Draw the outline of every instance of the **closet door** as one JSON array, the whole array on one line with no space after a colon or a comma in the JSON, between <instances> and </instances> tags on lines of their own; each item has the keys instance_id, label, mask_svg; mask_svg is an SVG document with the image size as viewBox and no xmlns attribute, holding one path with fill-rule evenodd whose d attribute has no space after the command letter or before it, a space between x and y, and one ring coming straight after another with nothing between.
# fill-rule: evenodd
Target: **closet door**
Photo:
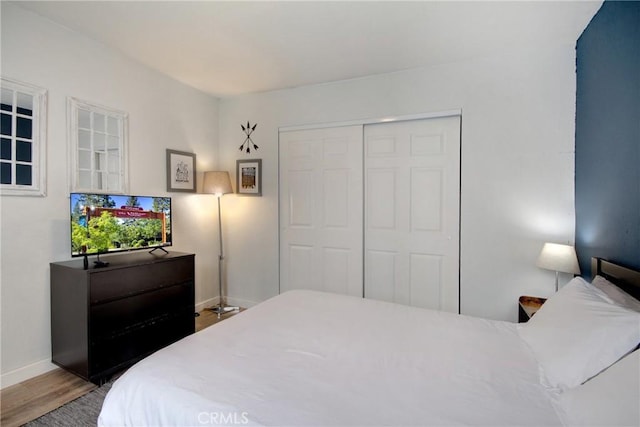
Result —
<instances>
[{"instance_id":1,"label":"closet door","mask_svg":"<svg viewBox=\"0 0 640 427\"><path fill-rule=\"evenodd\" d=\"M311 289L359 296L363 296L363 211L362 154L362 126L347 126L333 128L280 132L279 137L280 227L280 292L295 289Z\"/></svg>"},{"instance_id":2,"label":"closet door","mask_svg":"<svg viewBox=\"0 0 640 427\"><path fill-rule=\"evenodd\" d=\"M365 297L434 309L459 312L459 249L460 175L460 117L439 118L368 125L364 127L365 174Z\"/></svg>"}]
</instances>

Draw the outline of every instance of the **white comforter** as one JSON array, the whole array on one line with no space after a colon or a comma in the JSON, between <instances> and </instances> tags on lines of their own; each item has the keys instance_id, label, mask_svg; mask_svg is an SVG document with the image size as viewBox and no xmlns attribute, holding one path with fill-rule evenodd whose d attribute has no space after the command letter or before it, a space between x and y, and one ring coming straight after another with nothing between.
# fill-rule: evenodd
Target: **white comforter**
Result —
<instances>
[{"instance_id":1,"label":"white comforter","mask_svg":"<svg viewBox=\"0 0 640 427\"><path fill-rule=\"evenodd\" d=\"M539 384L537 365L529 350L519 339L515 324L481 319L357 298L309 291L290 291L182 340L142 360L117 380L105 400L98 422L99 426L188 425L333 425L559 425L560 421L552 403L554 397Z\"/></svg>"}]
</instances>

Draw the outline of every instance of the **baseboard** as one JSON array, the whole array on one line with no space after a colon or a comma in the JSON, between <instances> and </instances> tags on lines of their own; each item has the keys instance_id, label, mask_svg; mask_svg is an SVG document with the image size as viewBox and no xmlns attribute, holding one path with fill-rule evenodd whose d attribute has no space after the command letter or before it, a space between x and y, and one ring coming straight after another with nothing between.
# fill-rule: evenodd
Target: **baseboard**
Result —
<instances>
[{"instance_id":1,"label":"baseboard","mask_svg":"<svg viewBox=\"0 0 640 427\"><path fill-rule=\"evenodd\" d=\"M213 297L215 298L208 299L195 305L195 311L198 312L202 311L203 309L211 307L218 304L220 299L219 297Z\"/></svg>"},{"instance_id":2,"label":"baseboard","mask_svg":"<svg viewBox=\"0 0 640 427\"><path fill-rule=\"evenodd\" d=\"M229 305L236 306L244 308L249 308L259 303L257 302L243 299L239 298L228 297L226 298L228 306Z\"/></svg>"},{"instance_id":3,"label":"baseboard","mask_svg":"<svg viewBox=\"0 0 640 427\"><path fill-rule=\"evenodd\" d=\"M50 359L47 359L19 368L1 375L0 380L0 388L4 389L5 388L14 385L50 371L59 367L51 363Z\"/></svg>"},{"instance_id":4,"label":"baseboard","mask_svg":"<svg viewBox=\"0 0 640 427\"><path fill-rule=\"evenodd\" d=\"M227 305L236 306L244 308L249 308L259 303L254 301L238 298L226 297L226 301ZM218 304L219 304L220 299L219 297L215 297L199 303L195 305L196 312L199 312L206 308L209 308Z\"/></svg>"}]
</instances>

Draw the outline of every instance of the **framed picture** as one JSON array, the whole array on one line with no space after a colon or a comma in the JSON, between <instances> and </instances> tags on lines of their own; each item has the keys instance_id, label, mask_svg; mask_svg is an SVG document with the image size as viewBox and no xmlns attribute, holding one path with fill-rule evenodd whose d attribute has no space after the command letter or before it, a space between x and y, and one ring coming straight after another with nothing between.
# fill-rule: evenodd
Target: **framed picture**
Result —
<instances>
[{"instance_id":1,"label":"framed picture","mask_svg":"<svg viewBox=\"0 0 640 427\"><path fill-rule=\"evenodd\" d=\"M262 196L262 159L253 159L251 160L237 160L237 166L236 170L237 184L236 182L237 193L241 195L254 196Z\"/></svg>"},{"instance_id":2,"label":"framed picture","mask_svg":"<svg viewBox=\"0 0 640 427\"><path fill-rule=\"evenodd\" d=\"M168 149L166 149L166 156L167 192L196 192L196 154Z\"/></svg>"}]
</instances>

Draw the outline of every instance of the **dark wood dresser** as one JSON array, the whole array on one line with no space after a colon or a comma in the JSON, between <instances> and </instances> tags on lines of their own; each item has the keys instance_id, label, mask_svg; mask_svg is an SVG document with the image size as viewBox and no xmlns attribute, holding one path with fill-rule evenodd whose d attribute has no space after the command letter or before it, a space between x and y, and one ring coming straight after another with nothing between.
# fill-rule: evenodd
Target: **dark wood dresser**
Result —
<instances>
[{"instance_id":1,"label":"dark wood dresser","mask_svg":"<svg viewBox=\"0 0 640 427\"><path fill-rule=\"evenodd\" d=\"M50 264L52 352L52 362L87 380L99 384L108 379L110 375L134 363L155 351L193 333L195 329L194 312L194 254L171 252L167 254L152 254L145 251L106 257L102 259L109 262L108 267L96 268L92 265L86 271L83 266L83 259Z\"/></svg>"}]
</instances>

